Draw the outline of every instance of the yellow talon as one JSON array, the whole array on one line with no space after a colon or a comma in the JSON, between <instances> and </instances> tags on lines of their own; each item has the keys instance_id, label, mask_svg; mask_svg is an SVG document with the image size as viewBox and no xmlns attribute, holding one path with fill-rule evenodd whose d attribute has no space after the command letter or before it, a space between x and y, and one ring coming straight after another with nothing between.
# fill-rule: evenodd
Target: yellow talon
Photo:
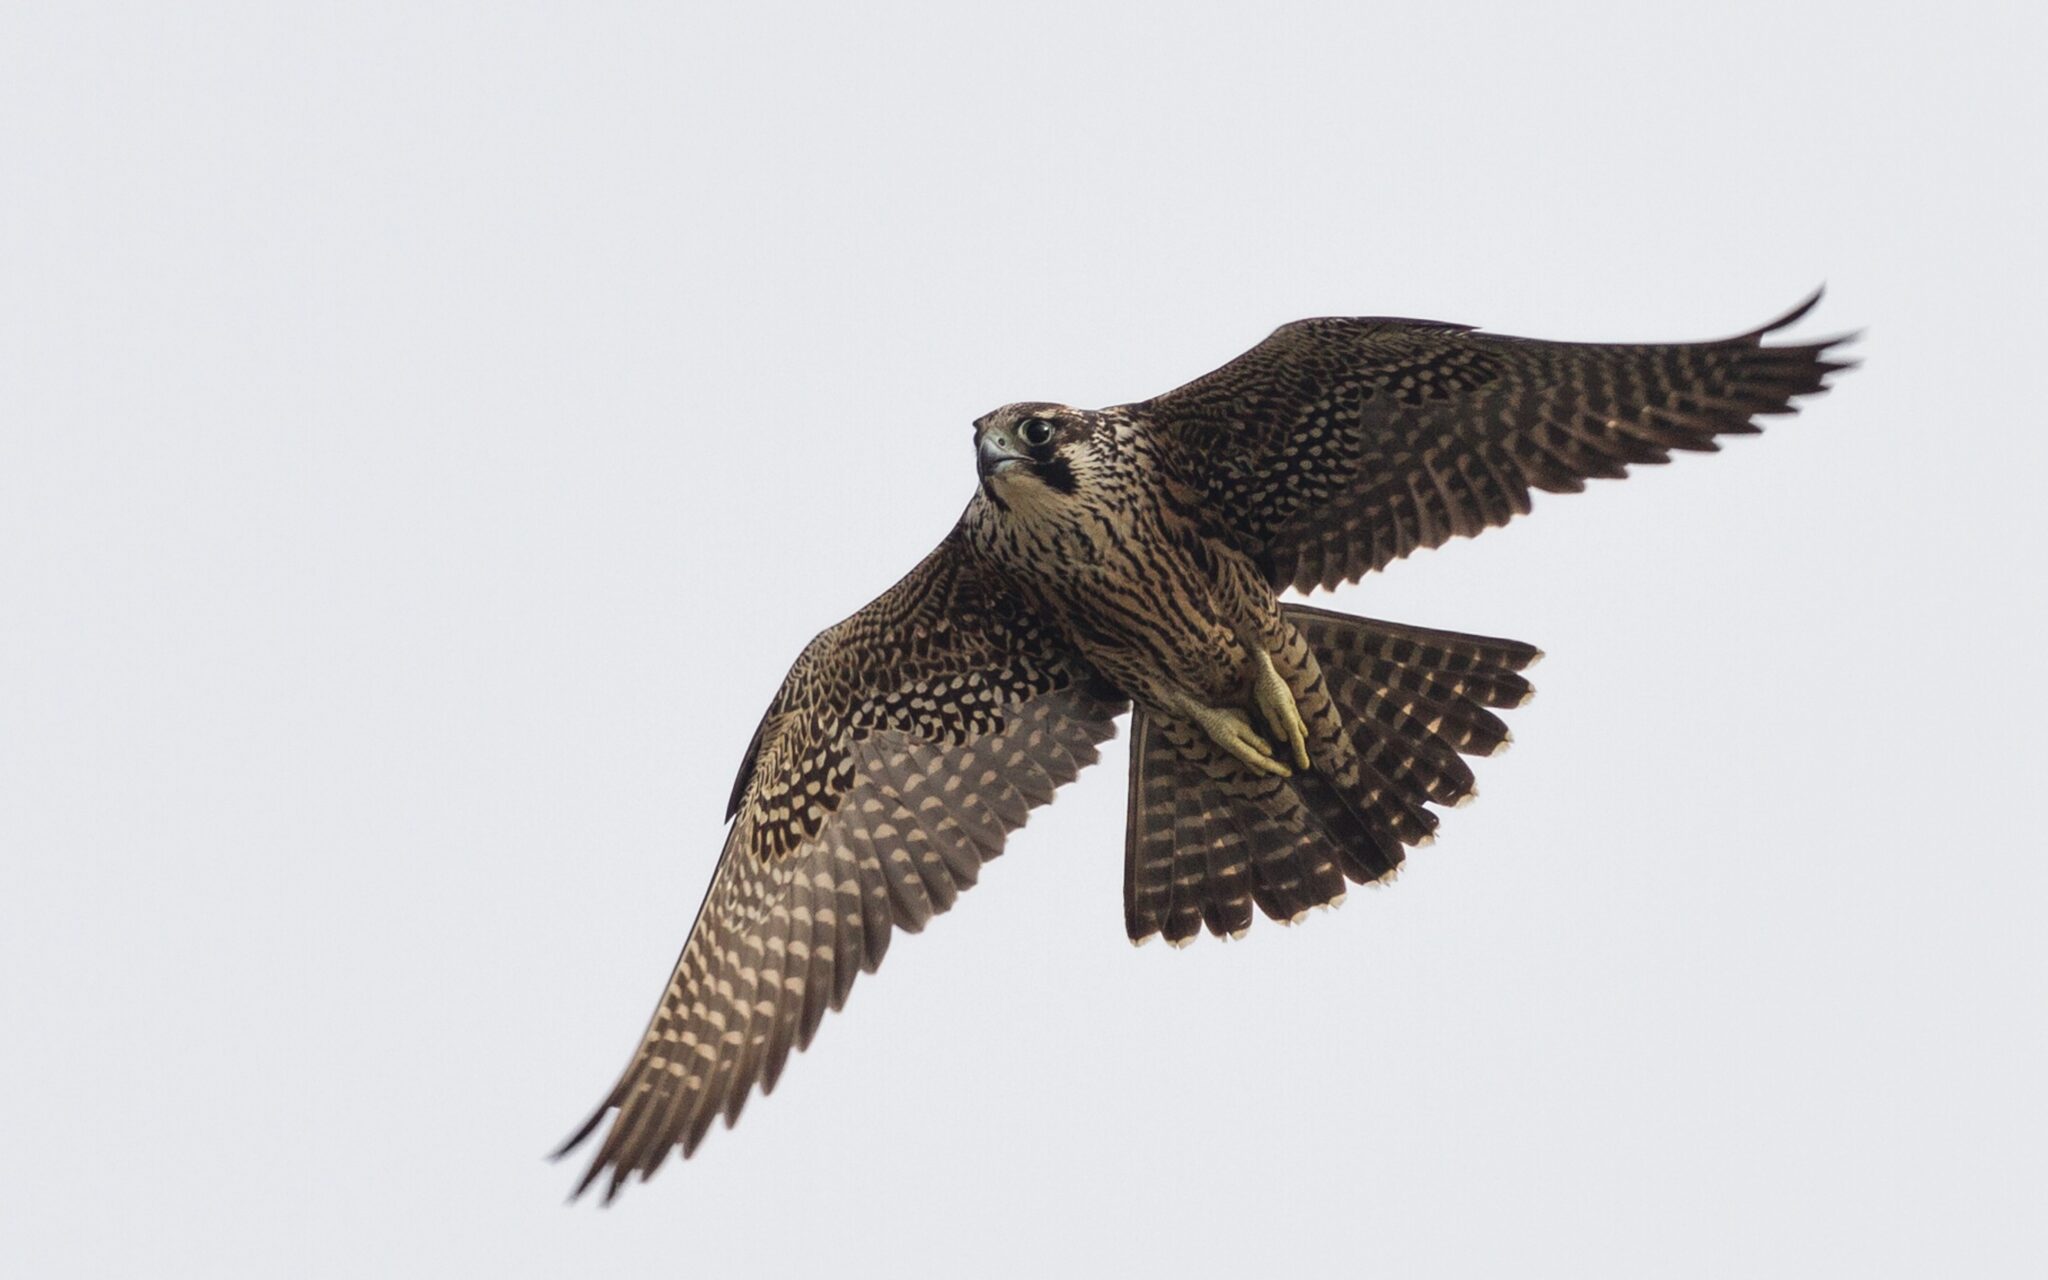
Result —
<instances>
[{"instance_id":1,"label":"yellow talon","mask_svg":"<svg viewBox=\"0 0 2048 1280\"><path fill-rule=\"evenodd\" d=\"M1283 778L1292 776L1292 771L1286 763L1277 758L1270 744L1253 729L1249 720L1243 713L1232 709L1211 708L1195 705L1190 708L1191 717L1207 732L1216 744L1257 772Z\"/></svg>"},{"instance_id":2,"label":"yellow talon","mask_svg":"<svg viewBox=\"0 0 2048 1280\"><path fill-rule=\"evenodd\" d=\"M1254 660L1259 669L1253 688L1254 702L1267 725L1286 736L1296 768L1306 769L1311 767L1306 744L1306 727L1300 716L1291 690L1275 668L1269 654L1261 647L1253 646Z\"/></svg>"}]
</instances>

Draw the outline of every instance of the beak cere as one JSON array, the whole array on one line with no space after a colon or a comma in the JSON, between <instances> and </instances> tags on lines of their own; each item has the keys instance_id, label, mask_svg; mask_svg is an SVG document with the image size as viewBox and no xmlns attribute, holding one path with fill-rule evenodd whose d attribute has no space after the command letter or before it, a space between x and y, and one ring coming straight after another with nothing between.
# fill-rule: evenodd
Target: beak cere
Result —
<instances>
[{"instance_id":1,"label":"beak cere","mask_svg":"<svg viewBox=\"0 0 2048 1280\"><path fill-rule=\"evenodd\" d=\"M993 476L1007 463L1021 463L1029 460L1026 456L1011 445L1006 433L999 430L991 429L983 434L977 444L977 467L979 476L985 480Z\"/></svg>"}]
</instances>

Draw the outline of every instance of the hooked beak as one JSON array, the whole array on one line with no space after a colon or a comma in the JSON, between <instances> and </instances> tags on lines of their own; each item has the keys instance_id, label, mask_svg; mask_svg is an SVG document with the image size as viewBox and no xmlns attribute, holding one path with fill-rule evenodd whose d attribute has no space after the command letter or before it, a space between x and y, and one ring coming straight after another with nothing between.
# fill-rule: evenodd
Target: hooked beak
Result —
<instances>
[{"instance_id":1,"label":"hooked beak","mask_svg":"<svg viewBox=\"0 0 2048 1280\"><path fill-rule=\"evenodd\" d=\"M985 480L997 474L1006 465L1031 461L1027 455L1017 449L1004 431L992 429L983 434L977 445L977 467L979 476Z\"/></svg>"}]
</instances>

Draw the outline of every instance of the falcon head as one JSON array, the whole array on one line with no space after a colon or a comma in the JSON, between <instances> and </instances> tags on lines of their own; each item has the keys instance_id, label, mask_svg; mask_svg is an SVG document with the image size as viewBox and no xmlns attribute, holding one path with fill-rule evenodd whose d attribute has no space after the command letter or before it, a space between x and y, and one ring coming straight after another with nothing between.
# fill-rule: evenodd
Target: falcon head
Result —
<instances>
[{"instance_id":1,"label":"falcon head","mask_svg":"<svg viewBox=\"0 0 2048 1280\"><path fill-rule=\"evenodd\" d=\"M1026 505L1069 498L1081 491L1106 459L1101 455L1112 443L1099 414L1043 402L1025 402L1002 407L975 421L977 467L983 492L1000 508L1007 509L1020 502Z\"/></svg>"}]
</instances>

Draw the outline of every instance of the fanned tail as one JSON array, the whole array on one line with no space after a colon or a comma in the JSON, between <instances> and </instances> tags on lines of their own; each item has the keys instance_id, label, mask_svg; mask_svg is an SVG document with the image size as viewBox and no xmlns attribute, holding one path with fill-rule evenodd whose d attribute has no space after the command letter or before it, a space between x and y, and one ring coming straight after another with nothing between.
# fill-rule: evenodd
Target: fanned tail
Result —
<instances>
[{"instance_id":1,"label":"fanned tail","mask_svg":"<svg viewBox=\"0 0 2048 1280\"><path fill-rule=\"evenodd\" d=\"M1314 907L1341 902L1347 883L1382 882L1399 869L1407 847L1429 843L1438 821L1430 806L1458 805L1476 794L1473 773L1461 756L1495 754L1512 740L1494 709L1519 706L1532 694L1522 672L1542 655L1526 643L1390 623L1292 604L1281 606L1297 644L1314 655L1290 654L1298 709L1310 727L1312 767L1285 781L1254 775L1220 752L1194 727L1138 709L1134 716L1126 859L1126 924L1134 943L1158 933L1180 946L1205 928L1219 936L1242 936L1255 904L1270 917L1291 923Z\"/></svg>"}]
</instances>

